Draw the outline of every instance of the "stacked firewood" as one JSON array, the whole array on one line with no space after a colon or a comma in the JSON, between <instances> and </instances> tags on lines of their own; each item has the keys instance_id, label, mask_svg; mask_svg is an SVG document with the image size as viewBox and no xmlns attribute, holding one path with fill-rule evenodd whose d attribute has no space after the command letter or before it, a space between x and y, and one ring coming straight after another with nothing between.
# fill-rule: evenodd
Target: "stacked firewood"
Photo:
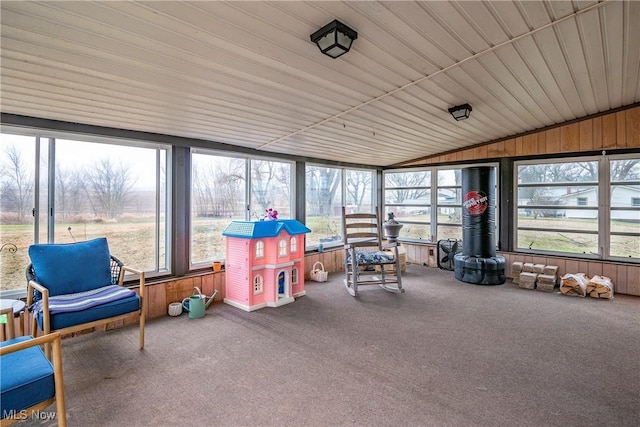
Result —
<instances>
[{"instance_id":1,"label":"stacked firewood","mask_svg":"<svg viewBox=\"0 0 640 427\"><path fill-rule=\"evenodd\" d=\"M584 273L578 273L574 274L568 273L561 278L560 288L560 292L563 294L573 296L578 296L582 297L586 296L586 289L589 279Z\"/></svg>"},{"instance_id":2,"label":"stacked firewood","mask_svg":"<svg viewBox=\"0 0 640 427\"><path fill-rule=\"evenodd\" d=\"M580 296L584 297L588 295L593 298L597 298L612 299L614 294L614 288L613 283L610 278L603 276L596 275L590 279L585 273L578 273L574 274L566 274L562 277L560 289L562 294Z\"/></svg>"},{"instance_id":3,"label":"stacked firewood","mask_svg":"<svg viewBox=\"0 0 640 427\"><path fill-rule=\"evenodd\" d=\"M557 276L558 266L541 264L514 262L512 265L511 271L513 282L518 284L520 288L527 289L536 289L541 291L552 292L555 288L557 281Z\"/></svg>"},{"instance_id":4,"label":"stacked firewood","mask_svg":"<svg viewBox=\"0 0 640 427\"><path fill-rule=\"evenodd\" d=\"M514 284L519 284L519 277L523 270L523 262L513 262L512 264L511 271L511 276Z\"/></svg>"},{"instance_id":5,"label":"stacked firewood","mask_svg":"<svg viewBox=\"0 0 640 427\"><path fill-rule=\"evenodd\" d=\"M586 293L591 297L596 298L613 299L613 284L610 278L603 276L596 275L590 279L587 285L586 289Z\"/></svg>"},{"instance_id":6,"label":"stacked firewood","mask_svg":"<svg viewBox=\"0 0 640 427\"><path fill-rule=\"evenodd\" d=\"M557 282L557 278L558 266L552 265L545 265L542 273L538 275L536 289L540 291L553 292L556 286Z\"/></svg>"}]
</instances>

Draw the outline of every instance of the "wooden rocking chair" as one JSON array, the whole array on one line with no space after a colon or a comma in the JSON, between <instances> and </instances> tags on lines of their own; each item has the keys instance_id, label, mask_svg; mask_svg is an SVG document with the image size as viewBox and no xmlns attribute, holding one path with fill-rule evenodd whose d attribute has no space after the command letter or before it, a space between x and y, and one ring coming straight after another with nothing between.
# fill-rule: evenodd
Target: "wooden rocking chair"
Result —
<instances>
[{"instance_id":1,"label":"wooden rocking chair","mask_svg":"<svg viewBox=\"0 0 640 427\"><path fill-rule=\"evenodd\" d=\"M345 257L345 285L349 293L353 296L357 296L359 286L368 285L377 285L390 292L399 293L403 292L401 277L401 265L398 250L398 242L383 244L382 239L381 225L376 207L375 213L359 213L347 214L344 206L342 210L344 247L346 252Z\"/></svg>"}]
</instances>

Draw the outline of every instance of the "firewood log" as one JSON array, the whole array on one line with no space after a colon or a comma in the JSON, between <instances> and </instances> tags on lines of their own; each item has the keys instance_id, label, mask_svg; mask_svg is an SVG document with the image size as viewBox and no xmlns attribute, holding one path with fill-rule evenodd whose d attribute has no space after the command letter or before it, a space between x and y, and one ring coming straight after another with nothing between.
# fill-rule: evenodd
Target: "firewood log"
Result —
<instances>
[{"instance_id":1,"label":"firewood log","mask_svg":"<svg viewBox=\"0 0 640 427\"><path fill-rule=\"evenodd\" d=\"M586 287L587 292L591 297L598 298L602 298L611 299L613 296L613 284L610 278L603 276L596 275L588 281L587 288Z\"/></svg>"},{"instance_id":2,"label":"firewood log","mask_svg":"<svg viewBox=\"0 0 640 427\"><path fill-rule=\"evenodd\" d=\"M589 279L584 273L580 273L574 274L566 273L561 279L560 289L561 293L568 295L572 295L584 297L587 295L587 286Z\"/></svg>"}]
</instances>

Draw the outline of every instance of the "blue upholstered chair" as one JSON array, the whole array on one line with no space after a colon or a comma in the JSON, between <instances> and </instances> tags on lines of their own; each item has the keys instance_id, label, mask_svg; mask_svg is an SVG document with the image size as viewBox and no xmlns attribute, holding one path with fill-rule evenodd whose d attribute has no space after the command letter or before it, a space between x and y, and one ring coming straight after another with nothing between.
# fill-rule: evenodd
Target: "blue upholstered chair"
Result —
<instances>
[{"instance_id":1,"label":"blue upholstered chair","mask_svg":"<svg viewBox=\"0 0 640 427\"><path fill-rule=\"evenodd\" d=\"M110 254L106 238L98 238L92 240L68 244L37 244L29 247L30 265L27 269L27 305L33 316L32 327L32 335L37 336L37 328L47 334L53 331L60 331L63 335L100 326L127 318L134 314L138 315L140 334L140 349L144 348L145 304L145 277L143 272L124 265ZM138 293L123 286L125 272L135 273L139 278Z\"/></svg>"},{"instance_id":2,"label":"blue upholstered chair","mask_svg":"<svg viewBox=\"0 0 640 427\"><path fill-rule=\"evenodd\" d=\"M61 341L60 333L53 333L33 339L30 335L11 339L0 343L0 412L3 426L13 424L14 422L30 418L35 411L41 411L55 402L57 412L56 416L59 426L66 426L66 417L62 368ZM53 345L52 364L47 358L41 349L39 345Z\"/></svg>"}]
</instances>

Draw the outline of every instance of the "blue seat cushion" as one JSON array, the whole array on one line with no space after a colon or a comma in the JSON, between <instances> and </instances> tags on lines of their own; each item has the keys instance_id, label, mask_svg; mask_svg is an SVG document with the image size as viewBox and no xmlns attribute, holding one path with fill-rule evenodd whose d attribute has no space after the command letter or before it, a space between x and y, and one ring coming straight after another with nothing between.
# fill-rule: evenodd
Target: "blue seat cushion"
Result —
<instances>
[{"instance_id":1,"label":"blue seat cushion","mask_svg":"<svg viewBox=\"0 0 640 427\"><path fill-rule=\"evenodd\" d=\"M110 259L110 253L106 238L98 238L92 240L68 244L38 244L29 246L29 254L37 282L48 289L50 296L77 293L109 285L111 284Z\"/></svg>"},{"instance_id":2,"label":"blue seat cushion","mask_svg":"<svg viewBox=\"0 0 640 427\"><path fill-rule=\"evenodd\" d=\"M18 412L36 404L47 400L55 396L54 373L53 367L39 346L36 346L2 356L0 360L0 413L4 417L14 411ZM0 343L2 347L32 339L32 336L23 336Z\"/></svg>"},{"instance_id":3,"label":"blue seat cushion","mask_svg":"<svg viewBox=\"0 0 640 427\"><path fill-rule=\"evenodd\" d=\"M51 327L51 331L62 329L68 327L108 318L123 314L134 312L140 309L140 297L136 294L129 297L123 298L110 302L79 311L71 312L64 312L50 315ZM43 316L42 312L36 312L36 319L41 330L44 330L43 325Z\"/></svg>"},{"instance_id":4,"label":"blue seat cushion","mask_svg":"<svg viewBox=\"0 0 640 427\"><path fill-rule=\"evenodd\" d=\"M394 257L390 254L386 252L377 250L356 250L356 260L358 265L379 264L390 264L395 262ZM351 264L351 252L349 251L344 264Z\"/></svg>"}]
</instances>

